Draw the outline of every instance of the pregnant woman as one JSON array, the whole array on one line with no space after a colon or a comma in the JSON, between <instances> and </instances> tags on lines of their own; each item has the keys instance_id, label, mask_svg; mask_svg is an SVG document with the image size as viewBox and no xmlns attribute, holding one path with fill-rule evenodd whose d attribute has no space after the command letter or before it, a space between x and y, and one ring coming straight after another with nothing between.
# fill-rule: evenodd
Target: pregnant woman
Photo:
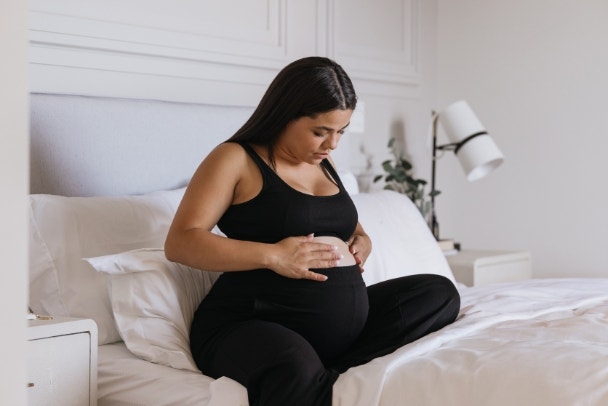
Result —
<instances>
[{"instance_id":1,"label":"pregnant woman","mask_svg":"<svg viewBox=\"0 0 608 406\"><path fill-rule=\"evenodd\" d=\"M205 158L193 176L175 216L166 240L165 251L168 259L200 269L223 272L197 310L191 328L190 336L192 355L204 375L216 378L227 376L247 387L250 405L331 405L333 385L341 372L386 354L452 322L459 311L460 301L456 289L448 279L435 275L419 275L397 278L366 287L360 274L373 245L357 218L357 212L336 171L330 156L349 124L357 99L352 83L342 67L327 58L309 57L292 62L276 76L249 120L228 140L217 147ZM210 232L217 223L226 238Z\"/></svg>"}]
</instances>

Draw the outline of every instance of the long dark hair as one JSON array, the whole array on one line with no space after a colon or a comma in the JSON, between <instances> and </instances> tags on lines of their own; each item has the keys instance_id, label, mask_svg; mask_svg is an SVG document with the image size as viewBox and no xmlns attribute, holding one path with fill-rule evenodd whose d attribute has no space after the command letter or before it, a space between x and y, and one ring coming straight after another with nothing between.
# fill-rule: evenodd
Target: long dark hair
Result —
<instances>
[{"instance_id":1,"label":"long dark hair","mask_svg":"<svg viewBox=\"0 0 608 406\"><path fill-rule=\"evenodd\" d=\"M279 136L288 124L292 121L302 117L314 117L319 114L338 109L356 109L357 97L352 82L341 66L330 59L323 57L307 57L295 61L283 68L271 83L256 109L247 121L228 141L250 142L255 144L268 146L269 161L274 165L273 152L273 146Z\"/></svg>"}]
</instances>

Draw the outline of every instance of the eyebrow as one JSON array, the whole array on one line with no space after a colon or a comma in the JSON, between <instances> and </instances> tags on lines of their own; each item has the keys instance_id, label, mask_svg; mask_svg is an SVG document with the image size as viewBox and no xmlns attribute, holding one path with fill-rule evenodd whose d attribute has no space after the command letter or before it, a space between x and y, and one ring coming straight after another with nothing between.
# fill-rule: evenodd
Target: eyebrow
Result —
<instances>
[{"instance_id":1,"label":"eyebrow","mask_svg":"<svg viewBox=\"0 0 608 406\"><path fill-rule=\"evenodd\" d=\"M325 126L318 126L313 128L320 130L329 131L327 132L335 131L333 128ZM350 124L350 122L345 125L345 126L338 130L339 131L346 129Z\"/></svg>"}]
</instances>

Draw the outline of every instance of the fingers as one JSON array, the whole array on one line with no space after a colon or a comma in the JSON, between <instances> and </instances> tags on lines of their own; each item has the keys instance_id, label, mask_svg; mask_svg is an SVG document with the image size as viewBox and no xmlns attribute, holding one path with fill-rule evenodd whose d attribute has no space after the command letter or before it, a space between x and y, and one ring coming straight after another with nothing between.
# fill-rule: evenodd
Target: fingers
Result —
<instances>
[{"instance_id":1,"label":"fingers","mask_svg":"<svg viewBox=\"0 0 608 406\"><path fill-rule=\"evenodd\" d=\"M319 259L313 260L309 262L310 269L320 269L331 268L339 266L340 260L344 258L340 253L330 252L331 257L328 259ZM300 276L302 279L308 279L321 282L325 281L329 278L325 275L308 270L303 271Z\"/></svg>"},{"instance_id":2,"label":"fingers","mask_svg":"<svg viewBox=\"0 0 608 406\"><path fill-rule=\"evenodd\" d=\"M358 265L361 273L363 273L364 272L363 261L360 256L355 253L353 255L355 259L356 264Z\"/></svg>"},{"instance_id":3,"label":"fingers","mask_svg":"<svg viewBox=\"0 0 608 406\"><path fill-rule=\"evenodd\" d=\"M357 235L349 245L349 251L354 255L362 251L366 251L367 249L367 245L365 241L362 241Z\"/></svg>"},{"instance_id":4,"label":"fingers","mask_svg":"<svg viewBox=\"0 0 608 406\"><path fill-rule=\"evenodd\" d=\"M356 238L353 238L350 242L349 247L349 251L353 256L355 259L356 264L359 265L360 272L363 273L364 269L363 265L364 261L359 253L359 249L357 244L356 243Z\"/></svg>"},{"instance_id":5,"label":"fingers","mask_svg":"<svg viewBox=\"0 0 608 406\"><path fill-rule=\"evenodd\" d=\"M313 242L311 241L306 243L307 261L309 268L325 268L336 267L344 257L339 251L337 246L321 242ZM308 239L311 235L304 237Z\"/></svg>"},{"instance_id":6,"label":"fingers","mask_svg":"<svg viewBox=\"0 0 608 406\"><path fill-rule=\"evenodd\" d=\"M364 235L356 235L352 237L349 246L349 252L354 256L355 260L360 267L361 272L364 272L363 265L365 262L371 251L371 246L370 241L368 236Z\"/></svg>"},{"instance_id":7,"label":"fingers","mask_svg":"<svg viewBox=\"0 0 608 406\"><path fill-rule=\"evenodd\" d=\"M356 239L357 239L356 236L353 236L348 242L347 240L347 244L349 247L349 252L354 255L356 255L358 252L359 251L358 246Z\"/></svg>"},{"instance_id":8,"label":"fingers","mask_svg":"<svg viewBox=\"0 0 608 406\"><path fill-rule=\"evenodd\" d=\"M302 272L298 277L304 279L308 279L321 282L325 281L329 278L327 276L310 270L311 269L320 269L331 268L339 266L340 260L343 259L343 255L337 252L337 247L322 243L311 243L312 247L311 251L314 255L313 259L308 259L307 263L308 269Z\"/></svg>"},{"instance_id":9,"label":"fingers","mask_svg":"<svg viewBox=\"0 0 608 406\"><path fill-rule=\"evenodd\" d=\"M341 254L333 252L328 254L322 255L322 258L312 259L314 260L309 261L309 268L315 268L319 269L330 268L336 267L340 265L340 261L344 258Z\"/></svg>"},{"instance_id":10,"label":"fingers","mask_svg":"<svg viewBox=\"0 0 608 406\"><path fill-rule=\"evenodd\" d=\"M338 247L334 245L329 244L322 242L307 242L307 248L308 248L310 252L320 252L324 251L334 253L338 251Z\"/></svg>"},{"instance_id":11,"label":"fingers","mask_svg":"<svg viewBox=\"0 0 608 406\"><path fill-rule=\"evenodd\" d=\"M311 271L311 269L322 269L336 267L344 257L342 253L338 251L338 247L329 243L314 241L314 234L297 237L289 237L276 244L279 249L276 262L271 268L276 272L286 277L298 279L308 279L318 281L326 281L328 276Z\"/></svg>"},{"instance_id":12,"label":"fingers","mask_svg":"<svg viewBox=\"0 0 608 406\"><path fill-rule=\"evenodd\" d=\"M308 279L321 282L325 281L329 278L325 275L321 274L310 271L306 271L305 276L304 274L303 279Z\"/></svg>"}]
</instances>

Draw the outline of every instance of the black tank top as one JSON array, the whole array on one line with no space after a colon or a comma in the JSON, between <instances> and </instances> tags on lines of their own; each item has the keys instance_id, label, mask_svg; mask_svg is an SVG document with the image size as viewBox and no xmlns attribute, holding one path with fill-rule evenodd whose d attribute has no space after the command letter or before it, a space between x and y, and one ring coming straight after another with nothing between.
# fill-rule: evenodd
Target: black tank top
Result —
<instances>
[{"instance_id":1,"label":"black tank top","mask_svg":"<svg viewBox=\"0 0 608 406\"><path fill-rule=\"evenodd\" d=\"M313 233L317 236L335 236L345 241L352 236L358 221L356 208L331 163L325 159L320 163L337 183L339 190L338 194L327 196L314 196L296 190L283 181L269 165L247 143L239 143L252 158L260 170L263 181L262 189L258 195L252 199L242 203L231 205L218 222L218 227L227 237L235 239L268 243L274 243L291 236L303 236Z\"/></svg>"}]
</instances>

